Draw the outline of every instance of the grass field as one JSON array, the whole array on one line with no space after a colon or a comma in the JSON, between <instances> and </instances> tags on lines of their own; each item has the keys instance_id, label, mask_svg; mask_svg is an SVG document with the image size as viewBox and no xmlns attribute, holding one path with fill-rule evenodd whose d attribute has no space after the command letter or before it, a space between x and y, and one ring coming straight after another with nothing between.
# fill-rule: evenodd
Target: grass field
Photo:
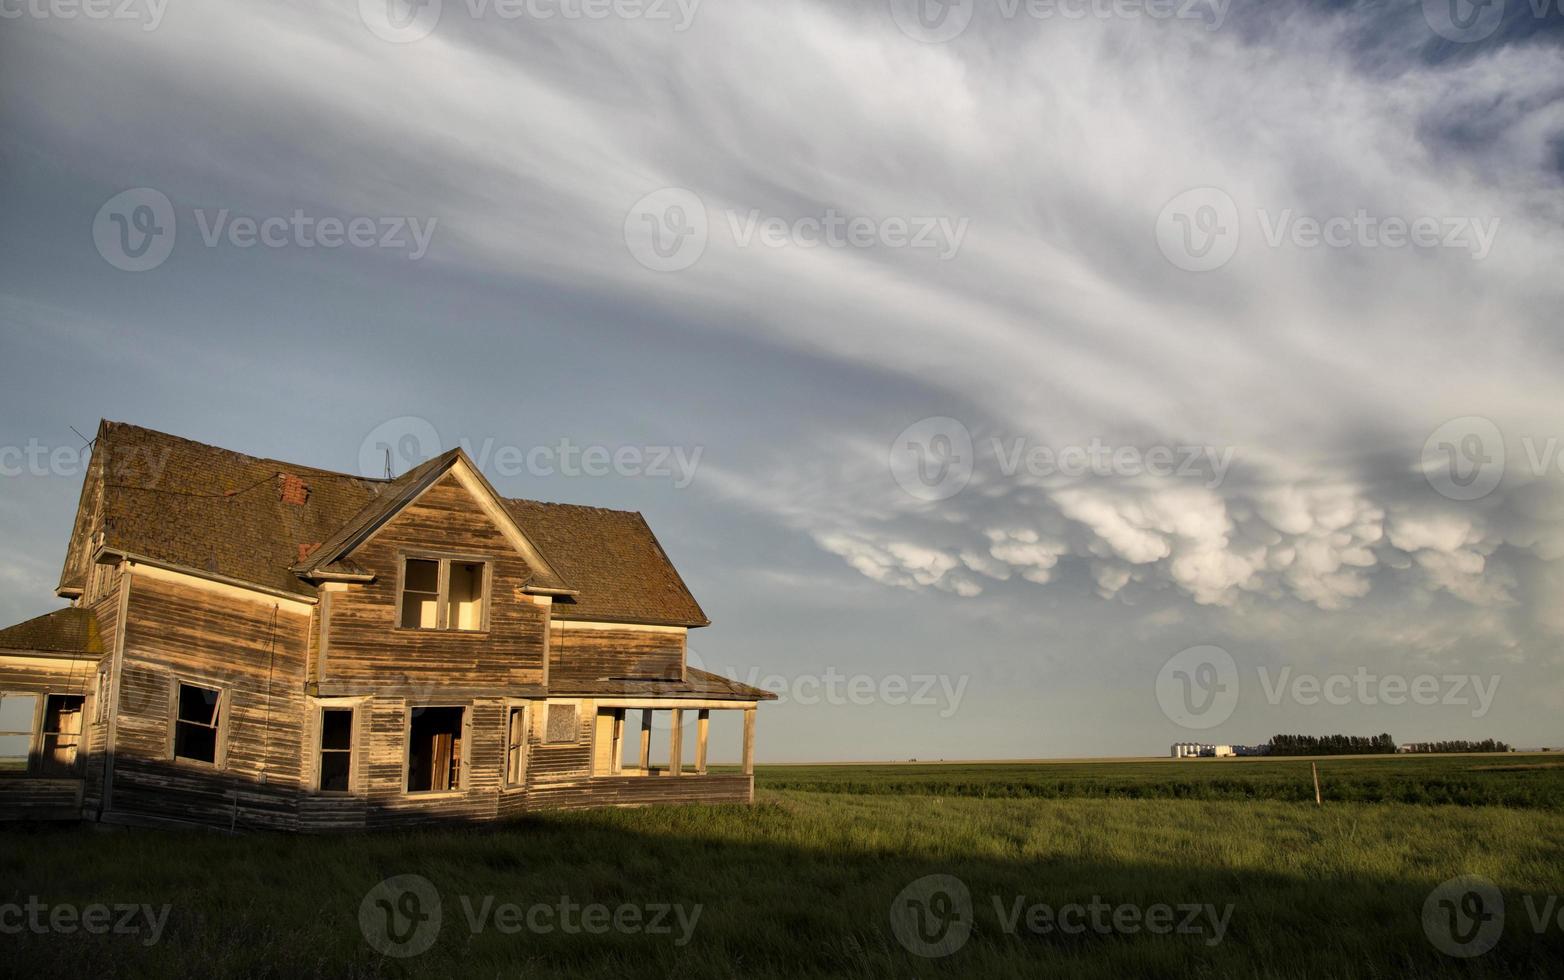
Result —
<instances>
[{"instance_id":1,"label":"grass field","mask_svg":"<svg viewBox=\"0 0 1564 980\"><path fill-rule=\"evenodd\" d=\"M0 936L5 973L18 976L243 975L726 977L825 975L1035 977L1556 977L1564 973L1564 931L1549 897L1564 894L1564 814L1555 759L1510 757L1326 760L1327 806L1299 802L1291 786L1302 761L761 768L757 807L662 808L547 815L496 828L328 838L15 827L0 834L0 903L169 905L162 932L98 935L26 928ZM1423 927L1423 910L1432 888L1463 873L1481 875L1496 884L1505 902L1497 943L1480 957L1456 959L1437 950ZM417 874L432 882L442 910L427 951L407 959L372 950L358 916L378 881ZM564 929L560 898L622 917L602 935ZM913 945L941 938L949 956L919 957L902 941L908 926L953 921L966 911L964 943L934 927L912 935ZM955 876L971 898L949 915L950 879L931 892L914 884L930 875ZM1383 800L1459 798L1460 804L1330 800L1330 789L1368 795L1376 785ZM892 920L893 907L906 912L909 889L933 918ZM666 933L644 928L667 905Z\"/></svg>"}]
</instances>

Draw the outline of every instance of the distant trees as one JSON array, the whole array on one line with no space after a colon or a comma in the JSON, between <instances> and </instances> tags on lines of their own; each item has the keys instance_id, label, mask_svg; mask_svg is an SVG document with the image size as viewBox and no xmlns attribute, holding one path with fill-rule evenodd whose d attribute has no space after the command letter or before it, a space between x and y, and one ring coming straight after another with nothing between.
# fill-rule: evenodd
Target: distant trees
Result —
<instances>
[{"instance_id":1,"label":"distant trees","mask_svg":"<svg viewBox=\"0 0 1564 980\"><path fill-rule=\"evenodd\" d=\"M1269 744L1269 755L1328 755L1391 754L1397 751L1396 742L1387 732L1376 736L1333 735L1319 736L1296 734L1279 734L1272 737Z\"/></svg>"},{"instance_id":2,"label":"distant trees","mask_svg":"<svg viewBox=\"0 0 1564 980\"><path fill-rule=\"evenodd\" d=\"M1413 753L1485 753L1514 751L1508 743L1489 738L1481 741L1455 740L1409 744L1404 750Z\"/></svg>"}]
</instances>

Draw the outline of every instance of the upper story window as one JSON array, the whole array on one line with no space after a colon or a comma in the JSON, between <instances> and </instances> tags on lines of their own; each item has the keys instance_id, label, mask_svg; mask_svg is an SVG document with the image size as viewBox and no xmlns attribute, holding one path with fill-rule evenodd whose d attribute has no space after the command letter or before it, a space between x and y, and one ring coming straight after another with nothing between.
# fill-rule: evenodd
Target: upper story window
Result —
<instances>
[{"instance_id":1,"label":"upper story window","mask_svg":"<svg viewBox=\"0 0 1564 980\"><path fill-rule=\"evenodd\" d=\"M404 562L398 623L404 629L479 631L487 628L486 608L489 583L488 563L461 559L407 558Z\"/></svg>"}]
</instances>

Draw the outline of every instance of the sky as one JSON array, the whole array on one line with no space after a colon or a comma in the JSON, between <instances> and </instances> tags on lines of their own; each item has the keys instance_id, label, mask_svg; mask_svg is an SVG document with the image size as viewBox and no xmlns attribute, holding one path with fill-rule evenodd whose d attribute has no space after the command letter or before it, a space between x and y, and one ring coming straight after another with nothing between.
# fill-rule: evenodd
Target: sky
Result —
<instances>
[{"instance_id":1,"label":"sky","mask_svg":"<svg viewBox=\"0 0 1564 980\"><path fill-rule=\"evenodd\" d=\"M780 692L759 718L761 761L1166 755L1172 742L1259 743L1277 732L1391 734L1400 741L1494 737L1522 746L1564 745L1564 322L1564 12L1555 0L1283 4L1166 0L430 0L14 2L0 41L0 619L11 623L61 606L53 594L82 479L82 434L110 417L260 456L374 476L461 444L505 495L641 510L715 625L691 634L691 662Z\"/></svg>"}]
</instances>

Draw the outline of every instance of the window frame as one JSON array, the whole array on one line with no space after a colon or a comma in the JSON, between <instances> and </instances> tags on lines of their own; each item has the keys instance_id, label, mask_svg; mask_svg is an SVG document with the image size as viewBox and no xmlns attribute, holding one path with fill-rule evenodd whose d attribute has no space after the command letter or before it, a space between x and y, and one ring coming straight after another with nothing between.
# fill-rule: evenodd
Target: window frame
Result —
<instances>
[{"instance_id":1,"label":"window frame","mask_svg":"<svg viewBox=\"0 0 1564 980\"><path fill-rule=\"evenodd\" d=\"M220 771L226 768L226 757L230 699L230 691L222 685L213 682L175 674L169 681L169 721L167 739L167 758L175 764ZM217 723L214 727L214 759L210 762L177 754L177 740L178 726L181 722L179 715L179 689L183 686L217 692L218 700L214 710L217 716Z\"/></svg>"},{"instance_id":2,"label":"window frame","mask_svg":"<svg viewBox=\"0 0 1564 980\"><path fill-rule=\"evenodd\" d=\"M488 556L420 551L398 552L398 564L393 627L396 632L421 634L440 633L468 636L487 635L490 631L493 591L494 559ZM450 599L450 572L452 564L477 564L483 567L483 578L481 588L481 614L479 627L472 629L461 629L450 626L448 619ZM436 626L428 627L403 625L404 602L407 591L407 567L409 561L432 561L437 563Z\"/></svg>"},{"instance_id":3,"label":"window frame","mask_svg":"<svg viewBox=\"0 0 1564 980\"><path fill-rule=\"evenodd\" d=\"M9 736L25 735L28 739L27 755L25 764L20 771L0 770L0 778L9 779L35 777L41 760L41 738L40 734L47 696L47 692L6 690L0 692L0 699L7 698L29 697L34 699L29 731L7 730L0 733Z\"/></svg>"},{"instance_id":4,"label":"window frame","mask_svg":"<svg viewBox=\"0 0 1564 980\"><path fill-rule=\"evenodd\" d=\"M322 796L339 798L356 796L360 790L357 760L361 747L360 731L362 698L345 699L324 699L312 700L314 728L311 757L313 765L310 792ZM351 715L349 748L345 750L328 750L324 748L324 713L328 711L348 711ZM348 787L344 790L329 790L322 788L323 768L321 764L323 754L328 751L341 753L345 751L349 758L348 769Z\"/></svg>"},{"instance_id":5,"label":"window frame","mask_svg":"<svg viewBox=\"0 0 1564 980\"><path fill-rule=\"evenodd\" d=\"M525 790L530 761L531 730L536 714L532 709L533 703L530 699L506 702L502 725L502 737L505 750L503 760L502 789L507 792L518 792ZM511 717L515 711L521 711L520 740L518 745L512 744ZM519 752L519 770L515 781L511 777L511 753L514 746Z\"/></svg>"},{"instance_id":6,"label":"window frame","mask_svg":"<svg viewBox=\"0 0 1564 980\"><path fill-rule=\"evenodd\" d=\"M84 759L82 752L88 732L87 703L89 699L85 693L74 694L45 692L41 696L36 724L37 731L31 755L34 759L38 775L48 778L77 778L83 773ZM81 701L77 710L79 731L68 735L62 732L50 732L46 730L49 716L49 701L56 698L67 698ZM44 771L49 767L48 753L51 749L47 741L51 736L56 739L55 748L59 745L59 739L68 737L73 739L71 763L57 774Z\"/></svg>"},{"instance_id":7,"label":"window frame","mask_svg":"<svg viewBox=\"0 0 1564 980\"><path fill-rule=\"evenodd\" d=\"M458 797L466 794L471 783L470 771L473 711L473 704L457 702L415 703L407 702L404 706L403 745L401 774L399 789L401 797L419 799ZM446 790L408 790L408 783L411 772L411 728L414 710L455 709L462 711L461 738L457 784L454 788Z\"/></svg>"}]
</instances>

